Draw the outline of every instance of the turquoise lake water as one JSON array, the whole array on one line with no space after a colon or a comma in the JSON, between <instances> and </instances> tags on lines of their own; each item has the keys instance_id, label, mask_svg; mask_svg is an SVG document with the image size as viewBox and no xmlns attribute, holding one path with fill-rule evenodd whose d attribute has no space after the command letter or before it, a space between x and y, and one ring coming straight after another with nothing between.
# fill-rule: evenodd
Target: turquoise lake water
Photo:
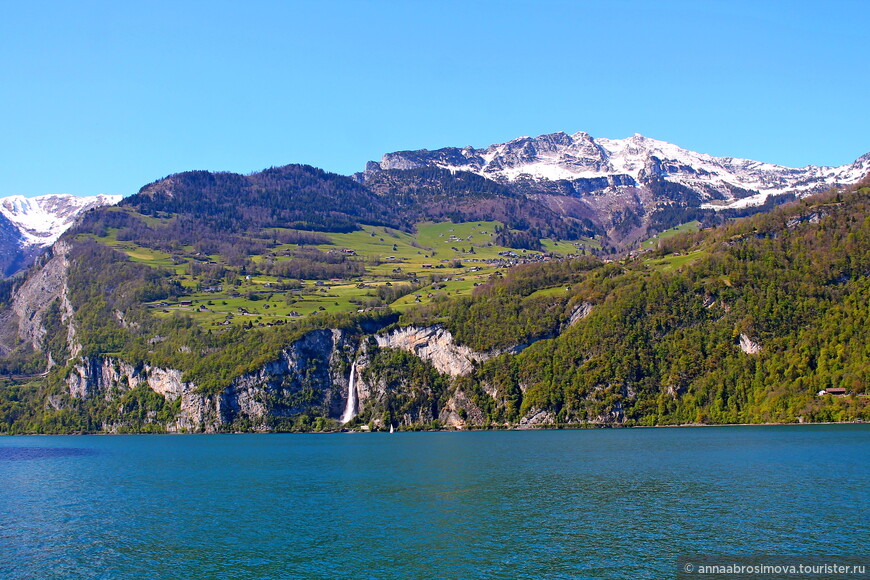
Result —
<instances>
[{"instance_id":1,"label":"turquoise lake water","mask_svg":"<svg viewBox=\"0 0 870 580\"><path fill-rule=\"evenodd\" d=\"M870 425L552 431L301 435L109 436L0 437L0 578L673 578L679 554L866 554L870 531Z\"/></svg>"}]
</instances>

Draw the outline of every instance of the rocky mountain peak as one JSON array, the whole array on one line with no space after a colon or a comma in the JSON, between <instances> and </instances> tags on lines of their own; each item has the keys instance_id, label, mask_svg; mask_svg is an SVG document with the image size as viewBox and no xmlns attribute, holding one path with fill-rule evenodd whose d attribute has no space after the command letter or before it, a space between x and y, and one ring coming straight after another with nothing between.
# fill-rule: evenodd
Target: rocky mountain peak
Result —
<instances>
[{"instance_id":1,"label":"rocky mountain peak","mask_svg":"<svg viewBox=\"0 0 870 580\"><path fill-rule=\"evenodd\" d=\"M573 190L588 193L614 187L646 187L648 180L663 181L692 191L703 201L716 202L715 209L749 198L749 203L762 203L768 196L793 192L801 196L834 186L855 183L870 171L870 153L852 163L838 167L816 167L793 168L736 157L717 157L684 149L676 145L637 133L625 139L595 138L583 131L570 134L560 131L533 137L524 136L480 149L472 147L394 152L386 154L380 163L369 162L366 173L396 169L431 167L475 173L502 184L538 182L541 190L553 190L549 183L568 182Z\"/></svg>"}]
</instances>

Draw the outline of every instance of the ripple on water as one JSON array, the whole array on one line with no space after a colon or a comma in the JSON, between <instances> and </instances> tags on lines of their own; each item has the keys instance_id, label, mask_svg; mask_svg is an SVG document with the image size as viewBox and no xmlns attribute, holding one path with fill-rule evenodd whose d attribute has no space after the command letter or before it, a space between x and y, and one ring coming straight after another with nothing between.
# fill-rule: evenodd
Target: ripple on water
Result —
<instances>
[{"instance_id":1,"label":"ripple on water","mask_svg":"<svg viewBox=\"0 0 870 580\"><path fill-rule=\"evenodd\" d=\"M95 449L71 447L47 447L25 446L0 446L0 461L20 461L53 458L72 457L94 455L97 453Z\"/></svg>"}]
</instances>

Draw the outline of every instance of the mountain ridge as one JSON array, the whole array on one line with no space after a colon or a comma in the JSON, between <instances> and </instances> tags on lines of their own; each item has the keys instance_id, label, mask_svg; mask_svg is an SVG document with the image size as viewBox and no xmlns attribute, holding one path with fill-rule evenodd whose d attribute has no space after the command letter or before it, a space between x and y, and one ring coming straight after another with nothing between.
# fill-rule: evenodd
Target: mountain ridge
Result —
<instances>
[{"instance_id":1,"label":"mountain ridge","mask_svg":"<svg viewBox=\"0 0 870 580\"><path fill-rule=\"evenodd\" d=\"M540 250L509 244L520 232L497 221L417 222L413 232L371 224L347 230L350 219L362 219L396 190L374 193L345 177L302 166L287 166L250 177L194 171L146 187L141 197L87 213L24 277L0 285L5 308L0 313L0 429L6 432L239 431L336 430L343 429L532 427L542 425L628 425L867 420L867 300L870 277L867 184L827 192L716 228L658 238L650 251L620 259L604 258L596 241L537 240ZM320 232L293 228L307 215L280 194L288 183L308 184L299 192L314 217L335 215L338 221ZM399 182L415 175L425 188L451 174L445 169L390 170ZM342 208L344 187L353 188L370 208ZM353 398L358 415L346 423L343 411ZM479 195L475 180L467 180L469 199ZM487 192L498 199L517 199L495 188ZM408 191L414 205L428 194Z\"/></svg>"},{"instance_id":2,"label":"mountain ridge","mask_svg":"<svg viewBox=\"0 0 870 580\"><path fill-rule=\"evenodd\" d=\"M273 199L273 219L287 219L292 213L294 223L316 229L353 228L362 223L411 227L415 221L428 219L479 220L498 219L510 229L528 231L528 236L572 238L603 235L610 250L630 249L637 242L677 224L699 219L708 226L723 222L716 214L724 210L745 211L772 201L785 200L855 183L870 172L870 152L840 167L810 165L794 168L738 157L716 157L638 134L622 139L595 138L583 130L572 134L558 132L531 137L520 137L483 148L451 147L384 153L380 162L369 161L364 171L347 177L308 166L288 165L243 175L229 172L191 171L173 174L145 186L128 200L138 199L153 209L175 207L179 202L171 192L247 190ZM122 196L52 194L34 197L11 196L0 199L0 274L9 277L29 265L88 209L120 203ZM223 212L233 209L218 195L198 201L206 213ZM324 190L311 189L311 183L322 178L331 183Z\"/></svg>"},{"instance_id":3,"label":"mountain ridge","mask_svg":"<svg viewBox=\"0 0 870 580\"><path fill-rule=\"evenodd\" d=\"M430 151L425 149L386 153L380 162L372 161L367 164L363 179L379 171L435 166L455 171L469 171L505 184L525 179L556 181L576 181L624 175L631 176L635 185L656 177L698 189L710 200L734 201L746 196L734 195L735 189L773 195L796 191L810 193L857 182L870 171L870 152L851 163L836 167L809 165L802 168L795 168L739 157L718 157L689 150L667 142L636 134L624 139L595 138L582 131L572 134L559 132L531 137L520 137L504 143L493 144L481 149L470 147L448 147Z\"/></svg>"},{"instance_id":4,"label":"mountain ridge","mask_svg":"<svg viewBox=\"0 0 870 580\"><path fill-rule=\"evenodd\" d=\"M640 241L680 223L699 219L706 225L714 225L763 205L773 205L830 189L854 184L870 172L870 152L849 164L837 167L811 166L792 168L738 157L718 157L685 149L673 144L636 134L624 139L595 138L583 131L571 135L559 132L532 137L523 137L477 149L471 146L401 151L385 154L379 162L371 160L355 178L363 184L382 182L385 175L399 181L405 172L438 169L456 175L473 174L501 186L538 212L556 214L564 221L582 223L596 235L606 235L606 245L614 251L630 248Z\"/></svg>"}]
</instances>

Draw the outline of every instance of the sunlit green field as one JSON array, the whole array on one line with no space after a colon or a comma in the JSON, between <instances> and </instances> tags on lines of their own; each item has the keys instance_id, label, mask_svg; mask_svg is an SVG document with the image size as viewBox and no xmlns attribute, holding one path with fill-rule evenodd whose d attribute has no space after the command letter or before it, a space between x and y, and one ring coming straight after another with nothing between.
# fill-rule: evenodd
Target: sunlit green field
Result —
<instances>
[{"instance_id":1,"label":"sunlit green field","mask_svg":"<svg viewBox=\"0 0 870 580\"><path fill-rule=\"evenodd\" d=\"M167 272L185 289L185 295L147 304L158 317L188 315L204 326L278 324L320 312L354 312L387 305L398 311L436 300L469 294L512 260L540 258L541 252L497 246L494 240L502 223L495 221L458 222L420 222L411 233L379 226L363 226L360 230L348 233L315 233L330 241L312 246L323 252L339 252L348 259L362 262L365 274L348 279L294 281L289 287L278 277L256 273L245 274L225 263L220 255L201 256L191 247L182 247L172 254L118 239L116 229L101 237L87 235L127 255L130 260ZM557 256L579 255L600 245L594 239L566 240L543 239L542 244L546 251ZM266 252L248 257L256 265L267 261L274 263L293 259L291 254L299 248L296 244L270 243ZM378 295L378 289L387 286L409 289L412 283L416 289L395 300L384 302ZM224 273L220 283L208 281L193 268L195 263L221 269ZM151 226L165 225L170 219L136 215ZM541 292L565 291L559 288Z\"/></svg>"},{"instance_id":2,"label":"sunlit green field","mask_svg":"<svg viewBox=\"0 0 870 580\"><path fill-rule=\"evenodd\" d=\"M697 250L684 254L675 254L656 259L647 260L643 262L650 268L664 272L668 272L676 270L684 266L695 262L708 254L707 250Z\"/></svg>"},{"instance_id":3,"label":"sunlit green field","mask_svg":"<svg viewBox=\"0 0 870 580\"><path fill-rule=\"evenodd\" d=\"M664 231L651 238L641 243L641 248L646 249L654 248L659 241L669 238L681 233L692 232L698 231L700 227L700 222L696 221L692 221Z\"/></svg>"}]
</instances>

